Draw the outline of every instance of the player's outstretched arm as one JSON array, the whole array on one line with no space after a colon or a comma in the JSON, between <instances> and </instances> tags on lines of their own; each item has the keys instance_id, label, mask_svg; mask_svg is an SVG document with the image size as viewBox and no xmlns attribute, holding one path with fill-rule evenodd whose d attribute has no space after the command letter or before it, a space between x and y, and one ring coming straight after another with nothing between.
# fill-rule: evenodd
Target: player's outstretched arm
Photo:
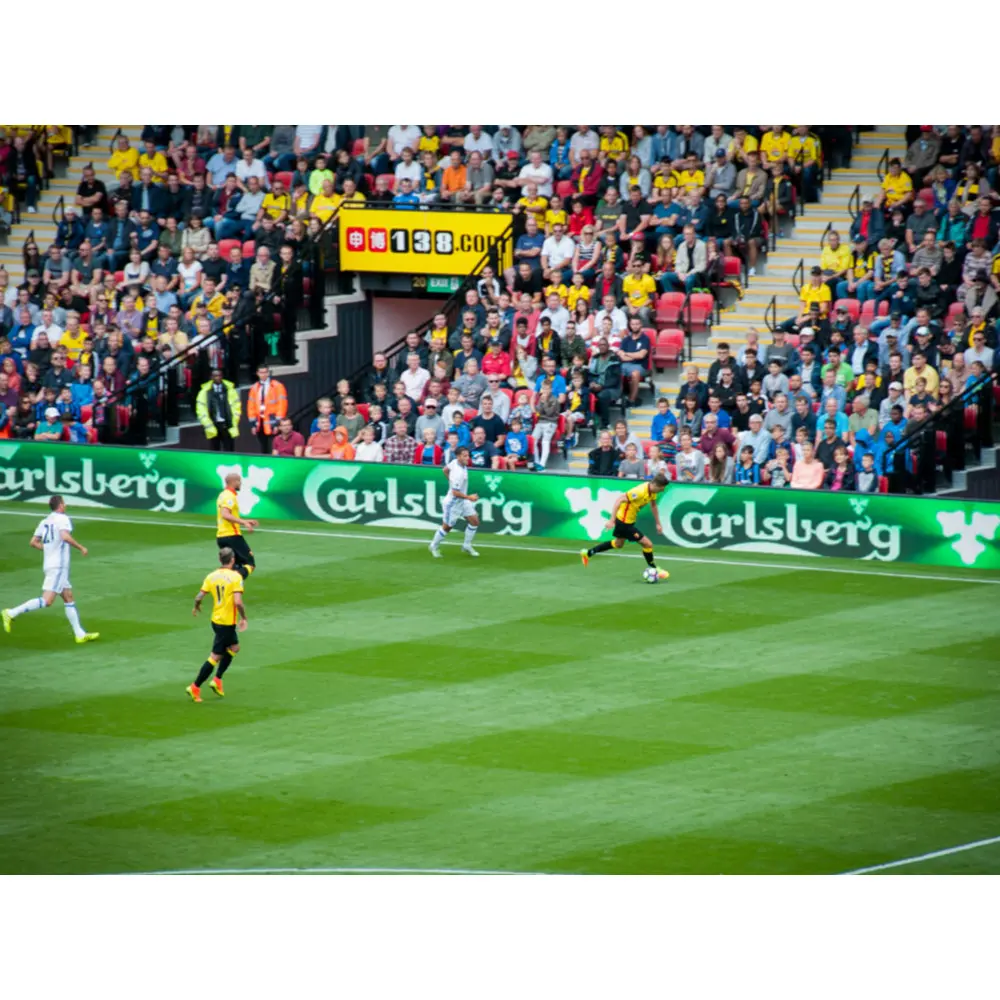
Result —
<instances>
[{"instance_id":1,"label":"player's outstretched arm","mask_svg":"<svg viewBox=\"0 0 1000 1000\"><path fill-rule=\"evenodd\" d=\"M614 512L617 512L621 505L628 502L628 498L627 493L622 493L614 500L611 508L612 512L612 516L607 520L605 527L609 530L613 529L615 525L615 516Z\"/></svg>"},{"instance_id":2,"label":"player's outstretched arm","mask_svg":"<svg viewBox=\"0 0 1000 1000\"><path fill-rule=\"evenodd\" d=\"M76 541L68 531L63 530L61 533L61 539L68 544L79 551L83 557L88 555L88 549Z\"/></svg>"},{"instance_id":3,"label":"player's outstretched arm","mask_svg":"<svg viewBox=\"0 0 1000 1000\"><path fill-rule=\"evenodd\" d=\"M207 593L203 590L199 590L195 598L192 610L192 615L196 617L199 613L201 608L201 603Z\"/></svg>"}]
</instances>

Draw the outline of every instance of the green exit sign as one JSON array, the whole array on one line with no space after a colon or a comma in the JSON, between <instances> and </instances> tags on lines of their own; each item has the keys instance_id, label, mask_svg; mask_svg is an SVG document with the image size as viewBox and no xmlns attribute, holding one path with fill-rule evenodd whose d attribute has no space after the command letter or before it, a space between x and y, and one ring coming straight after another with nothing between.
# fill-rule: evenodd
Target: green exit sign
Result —
<instances>
[{"instance_id":1,"label":"green exit sign","mask_svg":"<svg viewBox=\"0 0 1000 1000\"><path fill-rule=\"evenodd\" d=\"M428 276L426 290L431 293L445 293L449 294L454 292L461 286L461 279L457 277L439 276Z\"/></svg>"}]
</instances>

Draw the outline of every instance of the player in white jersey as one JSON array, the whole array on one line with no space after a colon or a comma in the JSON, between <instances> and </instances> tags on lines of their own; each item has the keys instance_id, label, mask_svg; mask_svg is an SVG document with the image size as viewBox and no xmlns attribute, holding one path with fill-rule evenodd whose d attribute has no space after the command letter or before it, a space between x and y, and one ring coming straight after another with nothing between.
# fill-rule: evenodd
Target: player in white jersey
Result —
<instances>
[{"instance_id":1,"label":"player in white jersey","mask_svg":"<svg viewBox=\"0 0 1000 1000\"><path fill-rule=\"evenodd\" d=\"M437 530L428 548L435 558L441 558L439 548L440 544L455 525L459 519L465 519L466 523L465 534L462 551L476 558L479 553L471 546L479 525L479 519L474 505L479 499L478 494L468 494L468 469L470 462L470 450L464 446L457 449L456 458L442 469L448 478L449 486L448 496L443 507L443 523Z\"/></svg>"},{"instance_id":2,"label":"player in white jersey","mask_svg":"<svg viewBox=\"0 0 1000 1000\"><path fill-rule=\"evenodd\" d=\"M2 624L5 632L10 632L12 620L22 614L45 609L52 604L57 594L62 596L66 616L73 629L77 643L89 642L99 638L99 633L88 633L82 627L73 597L70 579L70 549L75 548L85 557L89 551L72 537L72 522L65 512L65 502L61 496L55 494L49 501L51 513L39 523L30 541L31 546L43 552L43 566L44 578L41 597L32 599L15 608L2 610Z\"/></svg>"}]
</instances>

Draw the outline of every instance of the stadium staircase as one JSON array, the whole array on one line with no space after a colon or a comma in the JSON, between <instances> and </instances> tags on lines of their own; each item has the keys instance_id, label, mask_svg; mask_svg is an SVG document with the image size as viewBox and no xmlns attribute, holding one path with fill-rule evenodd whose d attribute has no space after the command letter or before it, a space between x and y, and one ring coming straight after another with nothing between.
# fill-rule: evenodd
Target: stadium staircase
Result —
<instances>
[{"instance_id":1,"label":"stadium staircase","mask_svg":"<svg viewBox=\"0 0 1000 1000\"><path fill-rule=\"evenodd\" d=\"M862 194L876 191L880 186L878 175L879 165L887 149L889 157L905 155L905 125L877 126L875 131L861 133L860 142L855 146L850 167L833 170L831 177L825 181L820 202L807 204L804 214L797 216L791 229L777 239L777 248L759 259L756 276L748 280L744 296L730 309L722 311L720 320L708 334L693 334L691 362L698 367L704 380L715 357L717 343L728 342L736 353L744 343L750 326L758 329L762 343L770 343L770 332L765 318L773 298L778 322L797 313L799 298L792 280L801 262L806 270L819 260L823 236L829 227L837 229L845 240L852 220L849 203L857 186ZM630 410L628 416L629 427L642 440L649 439L657 396L665 395L673 406L683 375L683 364L654 375L655 395L645 391L640 395L640 405ZM596 445L592 435L584 434L579 447L570 451L567 466L575 472L587 470L587 452Z\"/></svg>"},{"instance_id":2,"label":"stadium staircase","mask_svg":"<svg viewBox=\"0 0 1000 1000\"><path fill-rule=\"evenodd\" d=\"M6 245L0 246L0 262L10 274L12 286L24 282L22 251L23 243L33 234L43 255L55 238L61 198L65 199L64 204L73 204L83 167L92 163L97 176L110 190L117 185L107 165L111 152L110 146L119 130L128 137L132 145L141 150L142 125L100 125L92 145L80 146L78 153L68 158L56 158L54 168L56 175L40 193L36 214L31 214L22 209L20 223L13 225L6 238Z\"/></svg>"}]
</instances>

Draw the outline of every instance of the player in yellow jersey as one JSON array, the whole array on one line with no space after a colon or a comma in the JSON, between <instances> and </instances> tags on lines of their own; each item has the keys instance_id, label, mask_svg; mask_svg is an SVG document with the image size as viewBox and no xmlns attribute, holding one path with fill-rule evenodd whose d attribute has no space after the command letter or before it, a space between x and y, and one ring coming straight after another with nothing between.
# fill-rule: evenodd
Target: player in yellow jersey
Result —
<instances>
[{"instance_id":1,"label":"player in yellow jersey","mask_svg":"<svg viewBox=\"0 0 1000 1000\"><path fill-rule=\"evenodd\" d=\"M246 631L247 617L242 597L243 591L243 577L235 567L235 554L231 548L223 547L219 553L221 568L207 574L195 599L192 611L193 617L199 614L202 601L206 595L212 595L213 605L211 620L214 637L212 651L202 666L196 680L185 689L194 702L201 702L200 689L205 680L215 671L215 676L209 685L218 697L224 697L222 678L239 649L238 632Z\"/></svg>"},{"instance_id":2,"label":"player in yellow jersey","mask_svg":"<svg viewBox=\"0 0 1000 1000\"><path fill-rule=\"evenodd\" d=\"M580 551L583 565L588 567L591 556L613 549L622 549L627 539L636 542L641 546L644 557L649 567L655 569L652 541L638 529L636 522L639 511L650 505L658 534L664 534L657 507L657 496L667 488L667 477L659 472L651 481L638 485L619 496L613 506L614 515L605 526L614 533L612 540L603 542L589 549ZM657 570L660 579L665 580L670 576L665 570Z\"/></svg>"},{"instance_id":3,"label":"player in yellow jersey","mask_svg":"<svg viewBox=\"0 0 1000 1000\"><path fill-rule=\"evenodd\" d=\"M242 482L240 473L232 472L225 477L225 488L217 497L217 543L220 549L231 549L235 556L235 570L245 578L255 570L255 559L242 531L252 532L259 525L256 520L240 517L238 495Z\"/></svg>"}]
</instances>

